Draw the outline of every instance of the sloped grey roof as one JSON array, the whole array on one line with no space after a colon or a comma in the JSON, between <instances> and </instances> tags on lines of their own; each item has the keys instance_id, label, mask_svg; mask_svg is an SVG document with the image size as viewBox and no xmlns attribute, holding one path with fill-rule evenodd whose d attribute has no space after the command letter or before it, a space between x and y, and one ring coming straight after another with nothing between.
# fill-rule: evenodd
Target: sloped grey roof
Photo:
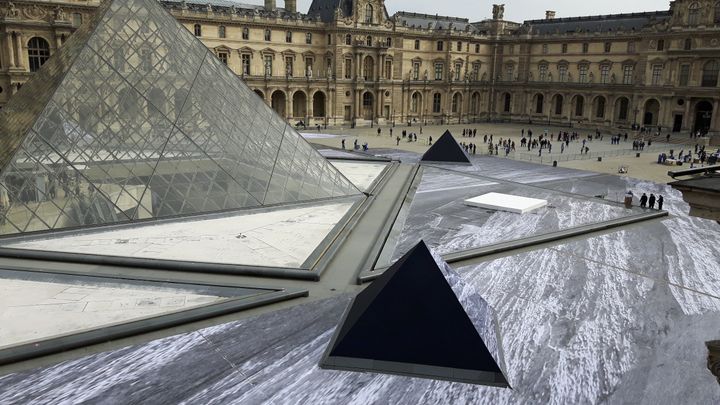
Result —
<instances>
[{"instance_id":1,"label":"sloped grey roof","mask_svg":"<svg viewBox=\"0 0 720 405\"><path fill-rule=\"evenodd\" d=\"M226 0L186 0L185 2L189 9L205 9L209 3L214 9L219 8L225 8L229 9L234 6L238 10L244 9L248 10L252 10L256 9L261 10L265 9L263 5L249 4ZM161 3L174 7L180 7L183 2L182 0L161 0Z\"/></svg>"},{"instance_id":2,"label":"sloped grey roof","mask_svg":"<svg viewBox=\"0 0 720 405\"><path fill-rule=\"evenodd\" d=\"M403 26L427 29L446 29L453 28L460 31L468 29L474 32L475 26L471 25L468 19L454 17L435 15L431 15L401 11L396 13L394 17L399 25Z\"/></svg>"},{"instance_id":3,"label":"sloped grey roof","mask_svg":"<svg viewBox=\"0 0 720 405\"><path fill-rule=\"evenodd\" d=\"M309 16L314 17L319 16L323 22L329 22L333 21L336 8L341 8L344 17L350 16L352 13L352 0L313 0L310 6L308 13Z\"/></svg>"},{"instance_id":4,"label":"sloped grey roof","mask_svg":"<svg viewBox=\"0 0 720 405\"><path fill-rule=\"evenodd\" d=\"M624 14L581 17L565 18L546 20L533 20L525 21L523 25L530 29L532 34L543 34L585 32L597 32L626 31L639 30L652 23L664 20L670 17L670 13L666 11Z\"/></svg>"}]
</instances>

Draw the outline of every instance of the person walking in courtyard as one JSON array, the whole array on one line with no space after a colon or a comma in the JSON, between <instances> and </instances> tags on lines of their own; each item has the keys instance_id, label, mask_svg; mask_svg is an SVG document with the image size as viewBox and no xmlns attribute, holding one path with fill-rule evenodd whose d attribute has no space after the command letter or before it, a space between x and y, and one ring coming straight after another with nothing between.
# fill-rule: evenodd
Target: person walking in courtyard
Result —
<instances>
[{"instance_id":1,"label":"person walking in courtyard","mask_svg":"<svg viewBox=\"0 0 720 405\"><path fill-rule=\"evenodd\" d=\"M655 195L651 193L649 199L649 207L650 209L654 209L655 207L656 199Z\"/></svg>"},{"instance_id":2,"label":"person walking in courtyard","mask_svg":"<svg viewBox=\"0 0 720 405\"><path fill-rule=\"evenodd\" d=\"M645 208L647 207L648 197L645 193L643 193L640 199L640 206L641 208Z\"/></svg>"},{"instance_id":3,"label":"person walking in courtyard","mask_svg":"<svg viewBox=\"0 0 720 405\"><path fill-rule=\"evenodd\" d=\"M658 200L657 198L658 210L662 210L663 208L664 199L662 195L659 195Z\"/></svg>"},{"instance_id":4,"label":"person walking in courtyard","mask_svg":"<svg viewBox=\"0 0 720 405\"><path fill-rule=\"evenodd\" d=\"M341 145L343 150L346 148L345 141L344 137L341 141Z\"/></svg>"},{"instance_id":5,"label":"person walking in courtyard","mask_svg":"<svg viewBox=\"0 0 720 405\"><path fill-rule=\"evenodd\" d=\"M432 136L429 136L428 145L432 145L432 140L433 140ZM421 129L421 135L422 133L422 127Z\"/></svg>"}]
</instances>

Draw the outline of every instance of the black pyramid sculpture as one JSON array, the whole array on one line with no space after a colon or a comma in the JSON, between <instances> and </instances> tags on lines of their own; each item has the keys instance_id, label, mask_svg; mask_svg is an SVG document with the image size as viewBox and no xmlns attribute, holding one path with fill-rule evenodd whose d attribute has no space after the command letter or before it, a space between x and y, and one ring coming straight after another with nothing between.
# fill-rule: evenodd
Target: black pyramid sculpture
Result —
<instances>
[{"instance_id":1,"label":"black pyramid sculpture","mask_svg":"<svg viewBox=\"0 0 720 405\"><path fill-rule=\"evenodd\" d=\"M428 150L421 158L421 162L447 162L452 163L471 164L466 154L461 147L453 137L449 131L446 131Z\"/></svg>"},{"instance_id":2,"label":"black pyramid sculpture","mask_svg":"<svg viewBox=\"0 0 720 405\"><path fill-rule=\"evenodd\" d=\"M503 358L495 316L489 305L479 295L461 294L470 297L462 301L471 301L469 307L473 321L453 290L461 284L458 276L440 259L435 259L422 240L356 297L345 313L344 317L325 353L320 365L324 368L355 371L386 373L504 387L510 387L502 371Z\"/></svg>"}]
</instances>

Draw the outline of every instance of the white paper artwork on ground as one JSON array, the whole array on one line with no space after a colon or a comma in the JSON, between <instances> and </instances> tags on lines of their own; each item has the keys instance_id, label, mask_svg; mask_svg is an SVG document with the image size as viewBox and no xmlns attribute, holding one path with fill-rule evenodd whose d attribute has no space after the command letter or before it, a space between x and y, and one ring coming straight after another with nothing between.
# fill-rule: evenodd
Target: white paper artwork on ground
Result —
<instances>
[{"instance_id":1,"label":"white paper artwork on ground","mask_svg":"<svg viewBox=\"0 0 720 405\"><path fill-rule=\"evenodd\" d=\"M523 214L531 212L547 205L547 200L537 199L512 195L492 192L463 201L465 205L482 208Z\"/></svg>"}]
</instances>

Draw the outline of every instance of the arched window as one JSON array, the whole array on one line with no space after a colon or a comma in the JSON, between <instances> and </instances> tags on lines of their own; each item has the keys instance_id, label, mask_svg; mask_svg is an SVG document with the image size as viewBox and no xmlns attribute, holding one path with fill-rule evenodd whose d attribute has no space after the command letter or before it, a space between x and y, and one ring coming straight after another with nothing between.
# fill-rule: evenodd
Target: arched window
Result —
<instances>
[{"instance_id":1,"label":"arched window","mask_svg":"<svg viewBox=\"0 0 720 405\"><path fill-rule=\"evenodd\" d=\"M508 113L511 112L511 97L510 93L506 93L504 97L504 112Z\"/></svg>"},{"instance_id":2,"label":"arched window","mask_svg":"<svg viewBox=\"0 0 720 405\"><path fill-rule=\"evenodd\" d=\"M196 37L200 37L202 34L202 29L200 24L195 24L194 27L194 34Z\"/></svg>"},{"instance_id":3,"label":"arched window","mask_svg":"<svg viewBox=\"0 0 720 405\"><path fill-rule=\"evenodd\" d=\"M575 116L582 116L584 112L584 98L581 96L576 96L575 103Z\"/></svg>"},{"instance_id":4,"label":"arched window","mask_svg":"<svg viewBox=\"0 0 720 405\"><path fill-rule=\"evenodd\" d=\"M44 39L40 37L34 37L29 40L28 45L28 49L29 67L31 72L35 72L39 70L42 65L49 59L50 55L50 48L48 42Z\"/></svg>"},{"instance_id":5,"label":"arched window","mask_svg":"<svg viewBox=\"0 0 720 405\"><path fill-rule=\"evenodd\" d=\"M349 34L348 33L345 37L345 44L347 45L351 45L352 43L352 36Z\"/></svg>"},{"instance_id":6,"label":"arched window","mask_svg":"<svg viewBox=\"0 0 720 405\"><path fill-rule=\"evenodd\" d=\"M695 2L696 3L692 3L689 7L688 14L688 25L693 26L694 26L698 25L700 17L700 7L699 3Z\"/></svg>"},{"instance_id":7,"label":"arched window","mask_svg":"<svg viewBox=\"0 0 720 405\"><path fill-rule=\"evenodd\" d=\"M439 93L434 93L433 98L433 113L440 113L441 111L441 94Z\"/></svg>"},{"instance_id":8,"label":"arched window","mask_svg":"<svg viewBox=\"0 0 720 405\"><path fill-rule=\"evenodd\" d=\"M555 109L554 114L557 115L562 115L563 109L563 97L560 95L556 95L554 99L555 101Z\"/></svg>"},{"instance_id":9,"label":"arched window","mask_svg":"<svg viewBox=\"0 0 720 405\"><path fill-rule=\"evenodd\" d=\"M720 64L716 61L710 61L705 64L703 68L702 80L701 87L717 87L718 81L718 75L720 72Z\"/></svg>"},{"instance_id":10,"label":"arched window","mask_svg":"<svg viewBox=\"0 0 720 405\"><path fill-rule=\"evenodd\" d=\"M541 94L537 94L536 97L536 111L534 111L538 114L542 114L543 112L544 100L544 96Z\"/></svg>"},{"instance_id":11,"label":"arched window","mask_svg":"<svg viewBox=\"0 0 720 405\"><path fill-rule=\"evenodd\" d=\"M366 39L366 46L371 47L372 45L372 38L371 36L367 36Z\"/></svg>"},{"instance_id":12,"label":"arched window","mask_svg":"<svg viewBox=\"0 0 720 405\"><path fill-rule=\"evenodd\" d=\"M461 99L461 94L459 93L455 93L452 99L451 108L452 113L457 113L460 111Z\"/></svg>"},{"instance_id":13,"label":"arched window","mask_svg":"<svg viewBox=\"0 0 720 405\"><path fill-rule=\"evenodd\" d=\"M366 6L365 13L365 22L368 23L372 24L373 22L373 18L374 10L372 5L371 4L367 4Z\"/></svg>"},{"instance_id":14,"label":"arched window","mask_svg":"<svg viewBox=\"0 0 720 405\"><path fill-rule=\"evenodd\" d=\"M387 37L386 40L386 46L388 47L392 47L392 39L391 37Z\"/></svg>"},{"instance_id":15,"label":"arched window","mask_svg":"<svg viewBox=\"0 0 720 405\"><path fill-rule=\"evenodd\" d=\"M420 94L416 92L412 94L411 101L411 105L410 109L412 113L417 113L419 108L420 98Z\"/></svg>"},{"instance_id":16,"label":"arched window","mask_svg":"<svg viewBox=\"0 0 720 405\"><path fill-rule=\"evenodd\" d=\"M221 38L226 38L226 27L222 25L218 27L218 37Z\"/></svg>"},{"instance_id":17,"label":"arched window","mask_svg":"<svg viewBox=\"0 0 720 405\"><path fill-rule=\"evenodd\" d=\"M714 13L713 22L716 24L720 24L720 1L717 1L714 6Z\"/></svg>"}]
</instances>

